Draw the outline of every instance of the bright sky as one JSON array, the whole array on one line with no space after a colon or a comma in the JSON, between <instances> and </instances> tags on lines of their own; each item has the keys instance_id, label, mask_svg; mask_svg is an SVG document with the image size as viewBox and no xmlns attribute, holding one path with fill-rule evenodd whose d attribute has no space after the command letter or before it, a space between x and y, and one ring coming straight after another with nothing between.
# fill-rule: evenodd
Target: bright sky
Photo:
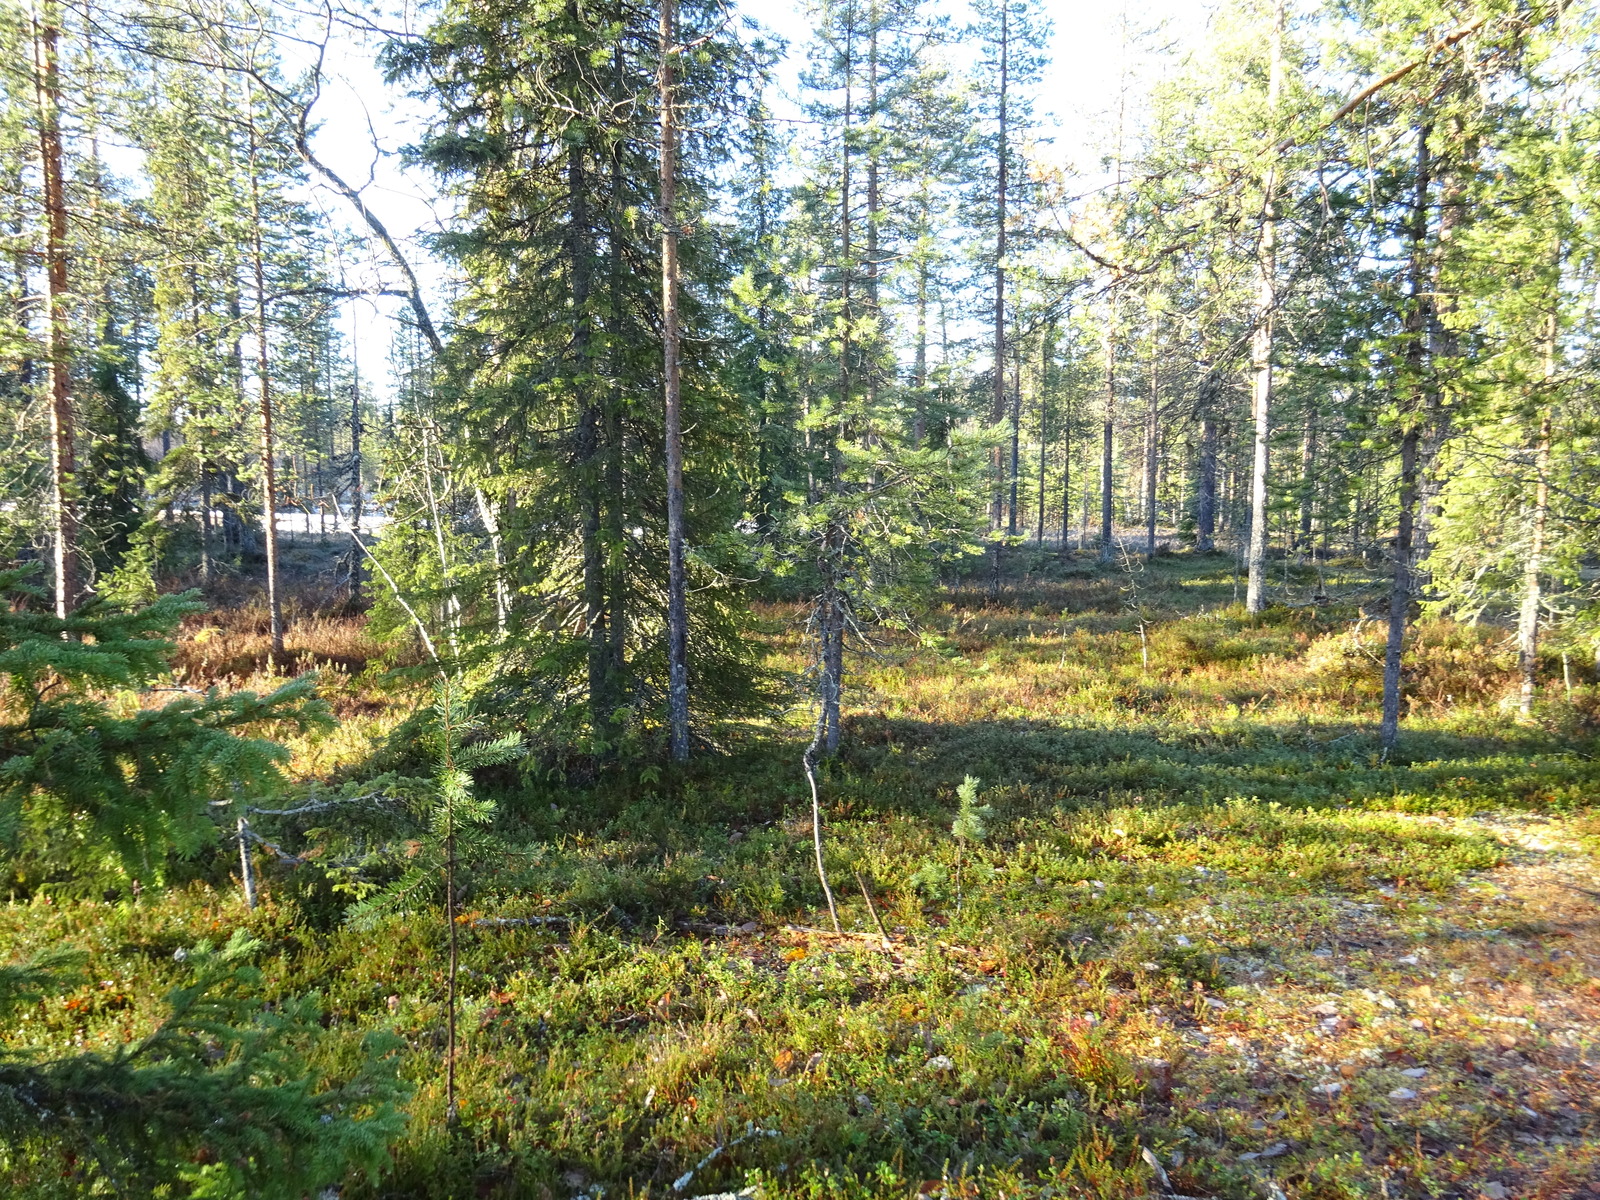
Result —
<instances>
[{"instance_id":1,"label":"bright sky","mask_svg":"<svg viewBox=\"0 0 1600 1200\"><path fill-rule=\"evenodd\" d=\"M1084 177L1094 177L1110 141L1114 105L1125 69L1135 97L1200 33L1214 5L1209 0L1047 0L1043 6L1053 28L1048 67L1038 90L1036 112L1050 156ZM332 80L316 112L322 124L314 142L319 155L354 185L371 181L365 194L369 205L407 246L437 305L447 278L420 242L447 215L436 203L436 189L427 172L402 167L397 151L416 137L428 116L424 106L384 82L373 61L374 44L347 35L334 45L326 65ZM396 301L360 301L348 304L342 326L355 337L364 377L381 387ZM789 60L779 72L780 87L792 97L809 30L804 1L739 0L744 12L789 42ZM394 275L380 258L370 253L350 256L343 265L352 287ZM318 201L344 226L357 230L358 222L338 196L319 190ZM965 4L959 0L943 8L957 24L963 19ZM1134 48L1125 50L1124 12ZM292 47L286 47L286 68L293 74Z\"/></svg>"}]
</instances>

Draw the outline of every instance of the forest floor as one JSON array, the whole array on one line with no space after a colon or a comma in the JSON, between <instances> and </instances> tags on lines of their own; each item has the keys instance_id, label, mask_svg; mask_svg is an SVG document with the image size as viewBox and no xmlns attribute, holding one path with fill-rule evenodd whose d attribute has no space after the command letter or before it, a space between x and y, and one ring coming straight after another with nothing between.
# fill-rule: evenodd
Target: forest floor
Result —
<instances>
[{"instance_id":1,"label":"forest floor","mask_svg":"<svg viewBox=\"0 0 1600 1200\"><path fill-rule=\"evenodd\" d=\"M266 867L266 901L251 913L223 875L113 903L61 893L0 906L0 958L63 941L89 950L95 983L6 1033L38 1045L115 1045L149 1028L181 946L248 926L260 939L269 996L319 992L329 1035L307 1053L336 1074L362 1031L387 1027L404 1037L413 1119L385 1178L344 1188L353 1197L694 1196L739 1190L796 1197L1204 1197L1267 1200L1600 1198L1600 773L1590 684L1518 722L1504 631L1431 622L1418 627L1401 753L1383 760L1375 736L1380 631L1358 613L1378 595L1359 566L1290 571L1285 605L1254 621L1237 608L1230 561L1183 555L1105 570L1019 556L1000 591L952 587L916 639L899 635L857 658L843 754L824 774L828 859L844 934L832 934L811 857L809 803L798 761L808 714L726 733L723 752L680 776L646 770L581 789L523 778L499 790L506 853L480 867L465 918L461 1128L443 1127L443 922L424 913L360 933L341 924L332 832L294 830L305 867ZM351 767L415 700L382 682L359 618L329 615L299 625L301 663L328 660L340 732L296 747L302 777ZM261 686L260 615L236 606L192 623L178 663L184 678ZM953 839L954 789L970 773L993 811L983 841ZM780 667L802 665L791 611L773 604L758 611Z\"/></svg>"}]
</instances>

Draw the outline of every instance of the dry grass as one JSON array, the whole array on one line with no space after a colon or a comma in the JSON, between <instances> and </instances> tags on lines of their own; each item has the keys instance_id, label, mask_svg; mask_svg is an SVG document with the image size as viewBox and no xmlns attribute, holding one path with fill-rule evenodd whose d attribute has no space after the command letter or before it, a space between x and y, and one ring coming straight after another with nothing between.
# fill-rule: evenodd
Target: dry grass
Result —
<instances>
[{"instance_id":1,"label":"dry grass","mask_svg":"<svg viewBox=\"0 0 1600 1200\"><path fill-rule=\"evenodd\" d=\"M225 574L206 591L211 608L184 621L177 634L172 659L173 681L178 687L266 692L303 673L318 673L318 694L340 723L331 734L289 738L292 777L304 780L320 778L363 762L382 738L412 710L414 698L387 685L383 677L390 667L415 665L411 647L384 646L370 636L364 612L351 607L344 589L330 582L333 549L308 540L304 546L286 548L284 575L285 653L275 662L271 653L270 622L259 578ZM147 702L162 703L168 696L156 693Z\"/></svg>"}]
</instances>

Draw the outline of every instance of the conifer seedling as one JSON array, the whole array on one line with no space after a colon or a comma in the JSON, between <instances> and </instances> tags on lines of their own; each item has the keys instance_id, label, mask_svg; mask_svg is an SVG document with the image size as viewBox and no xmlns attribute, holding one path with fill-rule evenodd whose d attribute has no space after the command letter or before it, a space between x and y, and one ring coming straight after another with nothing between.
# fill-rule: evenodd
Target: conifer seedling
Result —
<instances>
[{"instance_id":1,"label":"conifer seedling","mask_svg":"<svg viewBox=\"0 0 1600 1200\"><path fill-rule=\"evenodd\" d=\"M956 887L957 893L957 910L960 911L962 902L961 877L965 849L970 843L980 844L987 838L988 822L992 816L992 806L977 804L980 781L978 777L968 775L957 789L958 811L951 828L952 836L956 839L957 847Z\"/></svg>"}]
</instances>

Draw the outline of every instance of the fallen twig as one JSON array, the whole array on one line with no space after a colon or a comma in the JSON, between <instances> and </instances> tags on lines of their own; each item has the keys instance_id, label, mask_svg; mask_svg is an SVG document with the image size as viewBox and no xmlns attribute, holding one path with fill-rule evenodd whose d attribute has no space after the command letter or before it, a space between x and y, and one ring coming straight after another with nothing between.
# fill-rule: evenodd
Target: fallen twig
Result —
<instances>
[{"instance_id":1,"label":"fallen twig","mask_svg":"<svg viewBox=\"0 0 1600 1200\"><path fill-rule=\"evenodd\" d=\"M748 921L738 925L705 923L701 922L679 921L674 924L679 930L721 937L732 937L749 935L758 932L760 927L755 921Z\"/></svg>"},{"instance_id":2,"label":"fallen twig","mask_svg":"<svg viewBox=\"0 0 1600 1200\"><path fill-rule=\"evenodd\" d=\"M887 935L849 931L838 931L801 925L787 924L781 927L784 932L831 938L842 938L873 942L882 942L892 948L894 944Z\"/></svg>"},{"instance_id":3,"label":"fallen twig","mask_svg":"<svg viewBox=\"0 0 1600 1200\"><path fill-rule=\"evenodd\" d=\"M297 867L307 861L284 850L278 845L260 836L246 825L239 829L238 836L242 839L259 845L290 867Z\"/></svg>"},{"instance_id":4,"label":"fallen twig","mask_svg":"<svg viewBox=\"0 0 1600 1200\"><path fill-rule=\"evenodd\" d=\"M262 816L287 817L323 811L345 805L366 803L383 804L393 804L401 802L398 798L375 792L351 797L335 798L324 800L311 800L306 803L287 809L268 809L249 806L245 810L249 815Z\"/></svg>"},{"instance_id":5,"label":"fallen twig","mask_svg":"<svg viewBox=\"0 0 1600 1200\"><path fill-rule=\"evenodd\" d=\"M891 945L890 938L878 913L866 884L859 870L855 870L855 877L869 911L886 948Z\"/></svg>"},{"instance_id":6,"label":"fallen twig","mask_svg":"<svg viewBox=\"0 0 1600 1200\"><path fill-rule=\"evenodd\" d=\"M718 1157L739 1144L760 1137L775 1138L779 1136L778 1131L755 1128L752 1123L747 1123L746 1133L726 1144L716 1146L696 1165L673 1182L672 1190L678 1194L686 1190L697 1172L707 1167Z\"/></svg>"}]
</instances>

